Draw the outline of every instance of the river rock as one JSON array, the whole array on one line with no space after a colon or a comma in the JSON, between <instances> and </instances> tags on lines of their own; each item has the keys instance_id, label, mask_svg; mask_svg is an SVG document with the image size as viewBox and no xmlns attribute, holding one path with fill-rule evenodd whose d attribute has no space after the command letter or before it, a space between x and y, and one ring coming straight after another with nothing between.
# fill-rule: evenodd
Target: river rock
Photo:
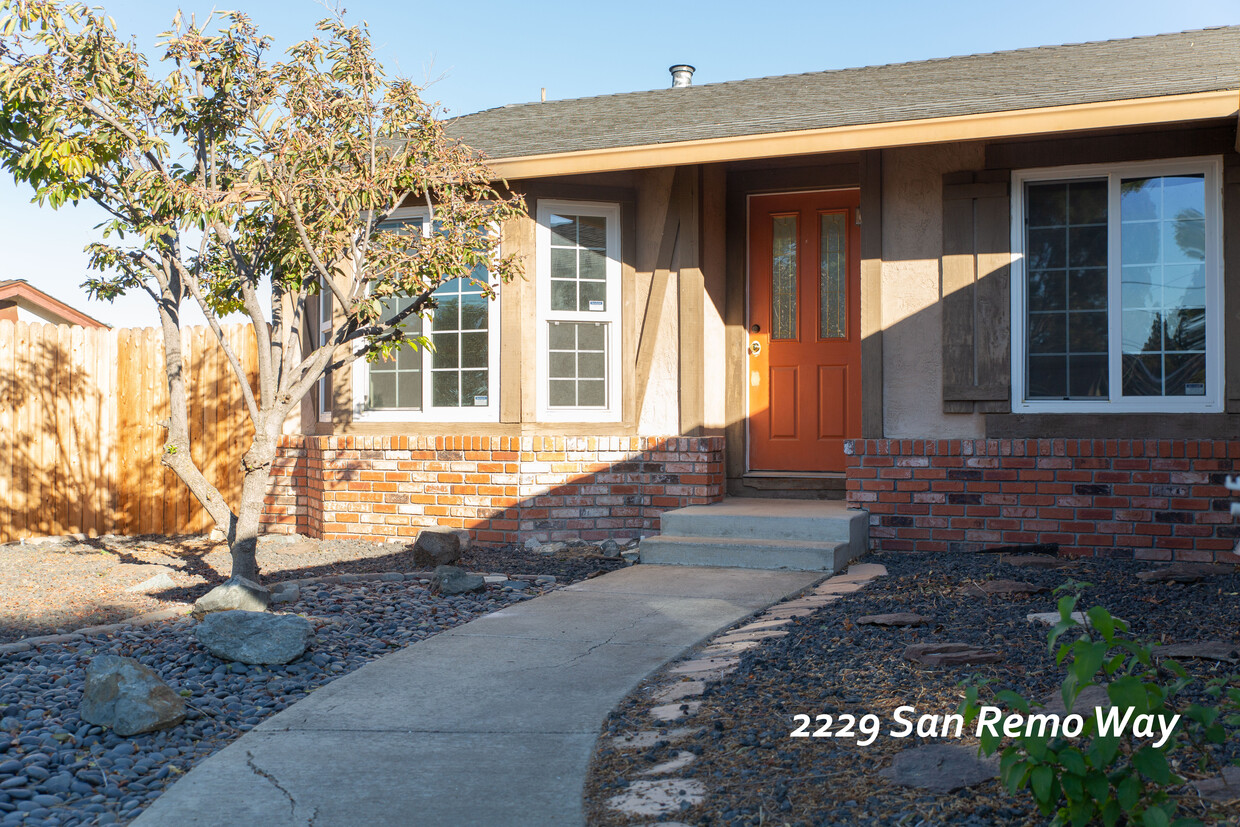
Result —
<instances>
[{"instance_id":1,"label":"river rock","mask_svg":"<svg viewBox=\"0 0 1240 827\"><path fill-rule=\"evenodd\" d=\"M305 652L312 632L312 625L307 619L294 615L277 615L261 612L236 610L227 612L209 614L194 630L198 642L221 659L249 664L285 664L297 659Z\"/></svg>"},{"instance_id":2,"label":"river rock","mask_svg":"<svg viewBox=\"0 0 1240 827\"><path fill-rule=\"evenodd\" d=\"M461 557L462 552L460 538L453 530L446 529L426 528L419 531L413 550L414 564L419 567L433 568L454 563Z\"/></svg>"},{"instance_id":3,"label":"river rock","mask_svg":"<svg viewBox=\"0 0 1240 827\"><path fill-rule=\"evenodd\" d=\"M978 757L976 748L949 744L931 744L923 746L906 749L896 755L890 766L879 773L899 785L945 793L979 784L998 776L998 758L983 759Z\"/></svg>"},{"instance_id":4,"label":"river rock","mask_svg":"<svg viewBox=\"0 0 1240 827\"><path fill-rule=\"evenodd\" d=\"M599 547L604 557L611 559L620 559L622 550L621 547L614 539L606 539L601 543Z\"/></svg>"},{"instance_id":5,"label":"river rock","mask_svg":"<svg viewBox=\"0 0 1240 827\"><path fill-rule=\"evenodd\" d=\"M171 577L168 572L161 572L154 576L133 586L128 587L125 591L129 593L137 593L148 594L177 588L176 584Z\"/></svg>"},{"instance_id":6,"label":"river rock","mask_svg":"<svg viewBox=\"0 0 1240 827\"><path fill-rule=\"evenodd\" d=\"M264 612L271 603L271 593L267 588L243 577L236 576L230 578L196 601L191 612L194 617L200 618L209 613L235 610Z\"/></svg>"},{"instance_id":7,"label":"river rock","mask_svg":"<svg viewBox=\"0 0 1240 827\"><path fill-rule=\"evenodd\" d=\"M81 718L88 723L109 727L118 735L125 737L167 728L181 723L186 717L184 700L151 669L131 658L108 655L94 657L87 666L82 697L79 710Z\"/></svg>"},{"instance_id":8,"label":"river rock","mask_svg":"<svg viewBox=\"0 0 1240 827\"><path fill-rule=\"evenodd\" d=\"M1216 641L1155 646L1152 652L1153 656L1159 658L1187 658L1212 660L1230 663L1240 662L1240 645L1231 642Z\"/></svg>"},{"instance_id":9,"label":"river rock","mask_svg":"<svg viewBox=\"0 0 1240 827\"><path fill-rule=\"evenodd\" d=\"M947 666L995 663L1002 661L1002 655L998 652L963 643L951 642L947 643L924 643L907 646L902 653L905 659L931 666Z\"/></svg>"},{"instance_id":10,"label":"river rock","mask_svg":"<svg viewBox=\"0 0 1240 827\"><path fill-rule=\"evenodd\" d=\"M1240 800L1240 767L1234 766L1224 767L1220 775L1207 779L1195 782L1194 785L1199 796L1204 799L1220 803L1227 803L1233 801Z\"/></svg>"},{"instance_id":11,"label":"river rock","mask_svg":"<svg viewBox=\"0 0 1240 827\"><path fill-rule=\"evenodd\" d=\"M432 579L432 589L440 594L451 595L479 591L485 588L485 578L481 575L467 573L464 569L440 564L434 571Z\"/></svg>"},{"instance_id":12,"label":"river rock","mask_svg":"<svg viewBox=\"0 0 1240 827\"><path fill-rule=\"evenodd\" d=\"M922 625L932 619L912 612L899 612L886 614L870 615L858 617L855 622L859 625L904 626Z\"/></svg>"},{"instance_id":13,"label":"river rock","mask_svg":"<svg viewBox=\"0 0 1240 827\"><path fill-rule=\"evenodd\" d=\"M1003 555L999 558L1001 563L1018 567L1045 569L1058 569L1067 567L1071 565L1070 561L1054 556L1043 554L1021 554L1017 555Z\"/></svg>"}]
</instances>

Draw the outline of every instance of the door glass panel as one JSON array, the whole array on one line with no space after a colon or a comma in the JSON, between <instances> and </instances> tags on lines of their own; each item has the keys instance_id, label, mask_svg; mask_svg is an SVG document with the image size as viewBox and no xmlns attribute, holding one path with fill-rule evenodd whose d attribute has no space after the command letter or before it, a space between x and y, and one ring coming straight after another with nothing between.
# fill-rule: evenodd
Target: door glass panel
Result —
<instances>
[{"instance_id":1,"label":"door glass panel","mask_svg":"<svg viewBox=\"0 0 1240 827\"><path fill-rule=\"evenodd\" d=\"M771 339L797 339L797 237L798 223L796 215L773 216L772 237L772 314Z\"/></svg>"},{"instance_id":2,"label":"door glass panel","mask_svg":"<svg viewBox=\"0 0 1240 827\"><path fill-rule=\"evenodd\" d=\"M847 335L846 322L847 297L846 292L846 213L832 213L820 215L819 288L820 324L819 337L823 339L843 338Z\"/></svg>"},{"instance_id":3,"label":"door glass panel","mask_svg":"<svg viewBox=\"0 0 1240 827\"><path fill-rule=\"evenodd\" d=\"M1203 174L1123 179L1121 183L1121 210L1123 394L1127 396L1193 396L1206 394L1204 281L1205 237L1204 221L1205 187Z\"/></svg>"}]
</instances>

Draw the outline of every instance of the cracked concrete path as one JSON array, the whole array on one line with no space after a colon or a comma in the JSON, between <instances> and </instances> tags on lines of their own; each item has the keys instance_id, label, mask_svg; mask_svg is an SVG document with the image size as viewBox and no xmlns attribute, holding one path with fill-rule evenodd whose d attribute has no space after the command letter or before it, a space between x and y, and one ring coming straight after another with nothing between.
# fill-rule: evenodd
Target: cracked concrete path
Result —
<instances>
[{"instance_id":1,"label":"cracked concrete path","mask_svg":"<svg viewBox=\"0 0 1240 827\"><path fill-rule=\"evenodd\" d=\"M582 794L589 758L606 714L648 674L719 630L824 578L824 573L641 565L610 573L488 615L373 662L321 688L198 765L158 799L134 824L143 825L423 825L546 826L584 824Z\"/></svg>"}]
</instances>

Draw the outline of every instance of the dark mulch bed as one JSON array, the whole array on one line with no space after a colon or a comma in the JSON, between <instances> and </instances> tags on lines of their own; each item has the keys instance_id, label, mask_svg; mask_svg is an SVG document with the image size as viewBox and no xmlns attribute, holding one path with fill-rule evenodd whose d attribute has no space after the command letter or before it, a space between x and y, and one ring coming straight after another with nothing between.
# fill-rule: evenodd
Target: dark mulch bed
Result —
<instances>
[{"instance_id":1,"label":"dark mulch bed","mask_svg":"<svg viewBox=\"0 0 1240 827\"><path fill-rule=\"evenodd\" d=\"M945 795L898 787L878 774L900 750L926 743L977 744L968 731L961 741L889 737L894 708L909 704L920 714L953 714L962 698L961 681L975 675L990 680L990 690L1011 689L1040 701L1059 688L1062 674L1046 644L1047 627L1028 623L1027 613L1053 610L1057 599L1049 593L1026 596L977 598L959 594L961 586L989 579L1021 580L1053 588L1071 578L1089 583L1081 608L1099 604L1130 623L1135 634L1157 642L1240 641L1240 574L1223 574L1191 585L1143 583L1134 575L1155 565L1097 558L1080 559L1064 570L1040 570L1001 563L998 555L872 554L866 561L885 564L890 575L787 626L791 633L747 652L737 671L709 690L698 713L684 723L704 727L690 739L640 752L615 752L601 739L587 787L587 804L591 825L632 825L661 819L630 819L605 810L605 802L651 767L685 749L701 755L680 777L698 779L710 790L706 802L662 819L697 825L794 825L1043 824L1029 796L1009 797L997 781ZM855 740L789 738L797 714L876 713L883 722L881 735L871 746L858 747ZM1001 650L1005 661L994 665L930 668L904 660L900 654L909 643L959 641ZM651 729L649 689L632 694L608 719L605 733ZM918 628L894 629L853 625L856 616L907 611L934 617L934 623ZM1240 823L1240 812L1208 811L1186 790L1181 813L1214 822ZM1182 665L1202 677L1237 670L1216 662L1184 660ZM1230 744L1216 756L1230 761L1240 755L1240 744ZM1186 764L1180 774L1202 775Z\"/></svg>"},{"instance_id":2,"label":"dark mulch bed","mask_svg":"<svg viewBox=\"0 0 1240 827\"><path fill-rule=\"evenodd\" d=\"M0 643L119 621L146 612L188 604L228 577L232 561L226 544L200 536L171 537L150 535L0 545ZM257 557L264 582L347 574L421 570L413 562L412 545L362 541L321 541L304 538L275 536L261 541ZM471 548L457 564L469 570L513 574L551 574L562 582L570 582L627 565L623 560L613 560L571 549L550 555L536 554L516 545ZM177 587L152 594L133 593L126 590L162 572L169 573Z\"/></svg>"}]
</instances>

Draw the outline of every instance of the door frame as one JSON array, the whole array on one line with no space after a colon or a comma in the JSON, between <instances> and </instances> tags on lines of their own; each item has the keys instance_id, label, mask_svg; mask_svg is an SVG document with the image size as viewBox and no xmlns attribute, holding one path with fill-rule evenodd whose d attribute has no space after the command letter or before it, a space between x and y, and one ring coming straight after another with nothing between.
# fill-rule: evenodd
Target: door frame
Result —
<instances>
[{"instance_id":1,"label":"door frame","mask_svg":"<svg viewBox=\"0 0 1240 827\"><path fill-rule=\"evenodd\" d=\"M745 303L742 329L746 350L750 339L749 322L751 307L752 275L750 271L752 248L750 234L753 198L760 197L857 191L859 204L862 197L860 185L843 185L799 189L750 192L744 193L744 258L743 262ZM751 448L752 444L750 408L750 388L748 364L746 359L746 369L741 371L743 392L744 432L743 467L745 475L770 475L788 478L841 477L841 472L799 472L771 471L764 469L754 469L751 460ZM856 325L859 338L861 334L861 313L859 310ZM860 403L864 411L865 390L863 386ZM864 250L858 251L864 260ZM861 282L860 278L857 285L860 291ZM864 360L864 348L861 355Z\"/></svg>"}]
</instances>

